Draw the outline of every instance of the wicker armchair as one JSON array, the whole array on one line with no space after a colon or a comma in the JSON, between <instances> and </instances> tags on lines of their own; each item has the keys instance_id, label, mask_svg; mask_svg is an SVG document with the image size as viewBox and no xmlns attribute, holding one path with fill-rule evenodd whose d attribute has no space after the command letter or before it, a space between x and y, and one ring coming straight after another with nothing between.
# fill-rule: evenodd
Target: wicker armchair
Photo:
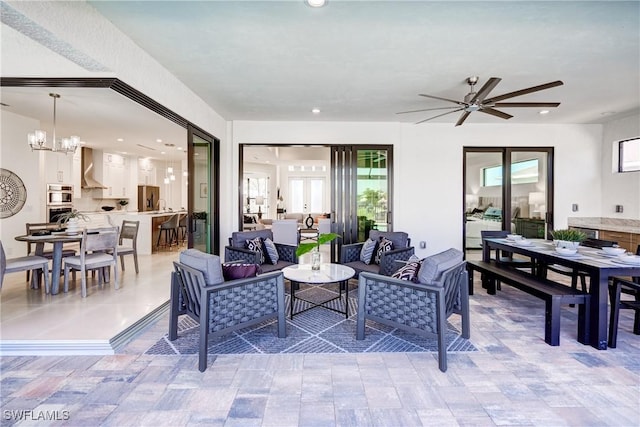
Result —
<instances>
[{"instance_id":1,"label":"wicker armchair","mask_svg":"<svg viewBox=\"0 0 640 427\"><path fill-rule=\"evenodd\" d=\"M375 230L370 230L369 239L377 240L382 237L385 237L393 242L394 249L383 253L378 264L373 263L367 264L360 260L360 255L364 242L351 244L342 245L340 255L340 263L352 267L358 276L362 272L366 272L380 274L386 276L390 276L403 265L395 261L406 261L415 253L414 249L410 244L410 239L407 233L403 232L383 232Z\"/></svg>"},{"instance_id":2,"label":"wicker armchair","mask_svg":"<svg viewBox=\"0 0 640 427\"><path fill-rule=\"evenodd\" d=\"M207 355L208 341L210 337L226 334L234 330L250 326L272 318L277 318L278 326L278 337L282 338L286 337L284 282L282 271L263 274L253 277L224 281L212 279L212 270L221 270L218 256L201 253L198 257L191 257L190 264L195 265L201 264L200 268L194 268L180 262L174 262L174 272L172 272L170 306L169 339L172 341L178 338L178 316L187 315L199 323L200 327L199 352L199 371L204 372L207 366ZM206 284L211 280L220 282L216 284ZM190 250L192 256L195 250Z\"/></svg>"},{"instance_id":3,"label":"wicker armchair","mask_svg":"<svg viewBox=\"0 0 640 427\"><path fill-rule=\"evenodd\" d=\"M462 338L470 338L468 279L465 262L461 261L441 273L438 279L428 284L420 283L364 272L359 276L356 339L361 340L365 338L365 323L367 319L431 338L437 336L439 367L442 372L447 371L446 342L446 320L453 312L462 316Z\"/></svg>"},{"instance_id":4,"label":"wicker armchair","mask_svg":"<svg viewBox=\"0 0 640 427\"><path fill-rule=\"evenodd\" d=\"M229 245L225 247L225 262L240 261L246 263L261 264L257 253L245 248L245 241L260 237L264 239L268 238L273 241L273 235L270 229L259 230L238 232L233 232L231 238L229 238ZM279 258L278 262L274 264L265 263L260 266L264 273L274 271L278 271L289 265L297 264L298 260L295 253L297 246L275 243Z\"/></svg>"}]
</instances>

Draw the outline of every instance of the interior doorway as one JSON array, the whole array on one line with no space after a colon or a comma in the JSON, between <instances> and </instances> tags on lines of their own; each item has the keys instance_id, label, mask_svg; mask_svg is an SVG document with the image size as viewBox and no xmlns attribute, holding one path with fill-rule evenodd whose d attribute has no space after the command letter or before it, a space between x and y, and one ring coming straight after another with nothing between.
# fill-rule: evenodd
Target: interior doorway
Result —
<instances>
[{"instance_id":1,"label":"interior doorway","mask_svg":"<svg viewBox=\"0 0 640 427\"><path fill-rule=\"evenodd\" d=\"M482 245L481 234L482 230L504 230L530 238L548 238L553 226L553 147L522 148L518 147L464 147L464 186L463 245L465 249L480 249Z\"/></svg>"}]
</instances>

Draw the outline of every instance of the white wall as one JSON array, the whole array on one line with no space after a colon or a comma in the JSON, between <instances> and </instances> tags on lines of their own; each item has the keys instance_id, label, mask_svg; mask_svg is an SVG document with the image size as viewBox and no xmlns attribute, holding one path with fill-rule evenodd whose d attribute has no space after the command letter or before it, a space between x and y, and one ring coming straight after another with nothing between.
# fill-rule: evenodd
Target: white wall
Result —
<instances>
[{"instance_id":1,"label":"white wall","mask_svg":"<svg viewBox=\"0 0 640 427\"><path fill-rule=\"evenodd\" d=\"M640 137L640 113L612 121L605 124L603 133L601 174L602 182L602 217L633 219L640 220L640 172L617 173L618 157L618 141L636 137ZM624 211L620 213L615 213L615 205L623 205Z\"/></svg>"},{"instance_id":2,"label":"white wall","mask_svg":"<svg viewBox=\"0 0 640 427\"><path fill-rule=\"evenodd\" d=\"M462 248L462 203L463 185L462 180L463 146L513 146L524 147L547 146L555 147L555 227L566 226L567 217L571 215L571 203L581 203L581 212L590 214L584 216L599 216L601 203L599 169L601 154L601 125L523 125L513 124L479 125L469 124L456 128L449 124L432 124L420 125L392 123L306 122L258 122L238 121L233 123L233 138L235 154L239 143L300 144L394 144L394 229L407 231L416 245L420 240L428 243L425 250L416 249L419 257L451 247Z\"/></svg>"},{"instance_id":3,"label":"white wall","mask_svg":"<svg viewBox=\"0 0 640 427\"><path fill-rule=\"evenodd\" d=\"M0 235L7 257L26 256L26 246L24 242L18 242L14 240L15 236L26 233L25 224L31 222L42 222L45 215L45 178L44 167L46 154L53 154L40 151L32 152L26 141L27 130L39 129L40 121L3 111L1 116L0 151L0 167L16 174L22 181L27 189L27 196L25 204L20 212L10 217L0 219Z\"/></svg>"}]
</instances>

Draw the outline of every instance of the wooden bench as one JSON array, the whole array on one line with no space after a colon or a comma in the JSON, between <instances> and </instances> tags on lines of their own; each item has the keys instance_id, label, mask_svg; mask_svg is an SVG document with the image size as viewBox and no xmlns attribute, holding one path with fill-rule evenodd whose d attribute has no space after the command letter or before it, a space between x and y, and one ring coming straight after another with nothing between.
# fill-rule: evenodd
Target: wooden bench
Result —
<instances>
[{"instance_id":1,"label":"wooden bench","mask_svg":"<svg viewBox=\"0 0 640 427\"><path fill-rule=\"evenodd\" d=\"M553 346L559 345L560 320L560 306L564 304L579 304L577 340L583 344L589 343L589 311L590 295L578 291L562 284L534 276L522 271L501 265L493 260L489 262L467 260L467 268L469 275L469 287L473 288L473 272L477 271L485 275L488 294L495 294L496 280L516 288L545 301L545 342Z\"/></svg>"}]
</instances>

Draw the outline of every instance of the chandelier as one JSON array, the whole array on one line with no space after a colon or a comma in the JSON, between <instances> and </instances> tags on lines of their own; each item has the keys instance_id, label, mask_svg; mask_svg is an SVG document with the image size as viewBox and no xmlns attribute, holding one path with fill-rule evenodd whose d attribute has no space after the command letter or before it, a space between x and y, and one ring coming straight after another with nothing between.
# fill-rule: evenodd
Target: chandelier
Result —
<instances>
[{"instance_id":1,"label":"chandelier","mask_svg":"<svg viewBox=\"0 0 640 427\"><path fill-rule=\"evenodd\" d=\"M52 146L50 147L46 145L47 139L46 132L42 130L38 130L28 133L27 137L28 143L32 150L42 150L47 151L60 152L65 154L70 153L74 153L81 142L79 137L77 136L64 137L59 140L56 139L56 102L60 95L55 93L49 93L49 96L53 98L53 137Z\"/></svg>"}]
</instances>

